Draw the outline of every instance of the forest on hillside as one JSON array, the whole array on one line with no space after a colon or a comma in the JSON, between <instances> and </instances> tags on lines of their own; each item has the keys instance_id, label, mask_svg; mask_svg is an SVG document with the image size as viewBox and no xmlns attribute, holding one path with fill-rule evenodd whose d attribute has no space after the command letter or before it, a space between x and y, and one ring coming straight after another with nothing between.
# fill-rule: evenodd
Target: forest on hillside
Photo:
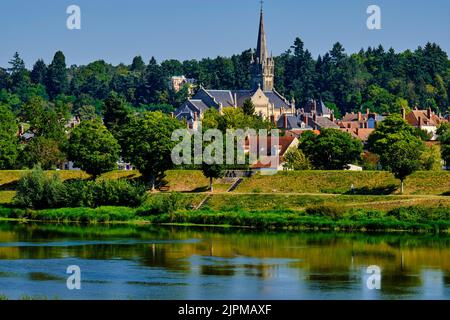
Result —
<instances>
[{"instance_id":1,"label":"forest on hillside","mask_svg":"<svg viewBox=\"0 0 450 320\"><path fill-rule=\"evenodd\" d=\"M120 96L132 107L138 110L160 110L168 112L179 106L188 96L187 87L177 93L171 91L168 80L171 76L180 75L197 79L199 84L212 89L249 89L251 74L252 49L229 57L206 58L201 60L166 60L159 63L153 58L147 63L138 55L129 65L121 64L114 66L102 60L79 66L68 66L64 54L59 51L48 65L40 58L29 71L18 53L14 55L8 65L0 69L0 104L8 107L18 115L23 115L22 108L34 97L40 97L53 106L66 106L73 115L88 117L93 113L101 114L106 98L113 92ZM297 38L292 46L284 53L276 57L276 89L288 98L296 98L298 108L311 98L321 98L328 106L342 114L353 111L370 109L379 113L400 111L402 107L409 109L416 107L433 109L437 113L449 113L450 73L450 61L446 52L435 43L428 43L423 47L398 53L391 49L386 50L381 46L375 48L361 49L358 53L348 54L340 43L336 43L330 51L316 58L306 49L301 39Z\"/></svg>"}]
</instances>

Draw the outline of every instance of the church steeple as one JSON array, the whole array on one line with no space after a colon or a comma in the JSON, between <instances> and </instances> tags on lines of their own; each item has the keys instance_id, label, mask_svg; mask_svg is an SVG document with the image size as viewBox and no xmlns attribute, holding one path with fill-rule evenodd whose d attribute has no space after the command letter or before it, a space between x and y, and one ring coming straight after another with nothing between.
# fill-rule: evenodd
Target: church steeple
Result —
<instances>
[{"instance_id":1,"label":"church steeple","mask_svg":"<svg viewBox=\"0 0 450 320\"><path fill-rule=\"evenodd\" d=\"M264 22L264 18L263 1L261 0L260 22L259 27L258 39L255 57L253 64L252 73L252 84L254 88L261 87L263 91L272 91L274 88L274 59L271 57L269 57Z\"/></svg>"},{"instance_id":2,"label":"church steeple","mask_svg":"<svg viewBox=\"0 0 450 320\"><path fill-rule=\"evenodd\" d=\"M257 45L256 56L260 63L265 62L268 57L268 53L266 37L264 26L264 19L263 2L261 1L260 21L258 37L258 41Z\"/></svg>"}]
</instances>

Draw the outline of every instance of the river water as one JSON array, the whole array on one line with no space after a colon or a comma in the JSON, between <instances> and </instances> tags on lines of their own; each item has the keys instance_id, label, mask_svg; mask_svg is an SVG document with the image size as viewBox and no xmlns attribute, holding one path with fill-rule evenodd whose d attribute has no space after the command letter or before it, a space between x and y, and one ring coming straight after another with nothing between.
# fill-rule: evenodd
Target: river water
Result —
<instances>
[{"instance_id":1,"label":"river water","mask_svg":"<svg viewBox=\"0 0 450 320\"><path fill-rule=\"evenodd\" d=\"M11 222L0 222L0 296L15 299L33 298L38 299L205 299L259 300L263 299L286 300L321 299L450 299L450 237L431 235L376 235L331 233L261 232L237 229L227 229L142 226L96 226L25 224ZM68 290L67 283L69 266L79 266L81 290ZM368 270L369 265L378 267L381 273L377 274L377 268Z\"/></svg>"}]
</instances>

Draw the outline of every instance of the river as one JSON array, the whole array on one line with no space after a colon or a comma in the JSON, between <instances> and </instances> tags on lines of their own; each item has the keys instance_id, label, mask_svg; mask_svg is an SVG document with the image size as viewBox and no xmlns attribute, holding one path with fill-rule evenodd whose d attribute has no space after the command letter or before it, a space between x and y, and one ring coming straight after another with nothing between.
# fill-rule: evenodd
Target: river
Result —
<instances>
[{"instance_id":1,"label":"river","mask_svg":"<svg viewBox=\"0 0 450 320\"><path fill-rule=\"evenodd\" d=\"M265 232L237 229L186 227L70 225L0 222L0 295L12 299L32 298L37 299L180 299L287 300L324 299L450 299L450 237L433 235L406 235L402 234L380 235L325 233ZM69 276L66 269L70 266L79 266L81 290L69 290L66 283ZM377 269L368 270L368 266L377 266L381 272L378 278Z\"/></svg>"}]
</instances>

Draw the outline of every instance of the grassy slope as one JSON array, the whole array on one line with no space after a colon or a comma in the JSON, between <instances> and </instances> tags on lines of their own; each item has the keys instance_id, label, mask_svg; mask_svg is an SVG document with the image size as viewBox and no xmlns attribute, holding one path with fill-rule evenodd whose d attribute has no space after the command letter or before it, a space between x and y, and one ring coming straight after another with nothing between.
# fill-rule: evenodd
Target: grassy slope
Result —
<instances>
[{"instance_id":1,"label":"grassy slope","mask_svg":"<svg viewBox=\"0 0 450 320\"><path fill-rule=\"evenodd\" d=\"M246 179L235 192L240 193L331 193L340 194L349 192L352 184L358 189L363 188L367 188L375 193L378 191L383 194L385 190L394 189L398 187L399 181L394 178L393 175L387 172L377 172L365 171L361 172L339 171L299 171L295 172L281 172L273 176L267 176L257 175L250 179ZM441 195L450 191L450 172L440 171L431 171L427 172L418 172L409 177L405 183L405 195Z\"/></svg>"}]
</instances>

